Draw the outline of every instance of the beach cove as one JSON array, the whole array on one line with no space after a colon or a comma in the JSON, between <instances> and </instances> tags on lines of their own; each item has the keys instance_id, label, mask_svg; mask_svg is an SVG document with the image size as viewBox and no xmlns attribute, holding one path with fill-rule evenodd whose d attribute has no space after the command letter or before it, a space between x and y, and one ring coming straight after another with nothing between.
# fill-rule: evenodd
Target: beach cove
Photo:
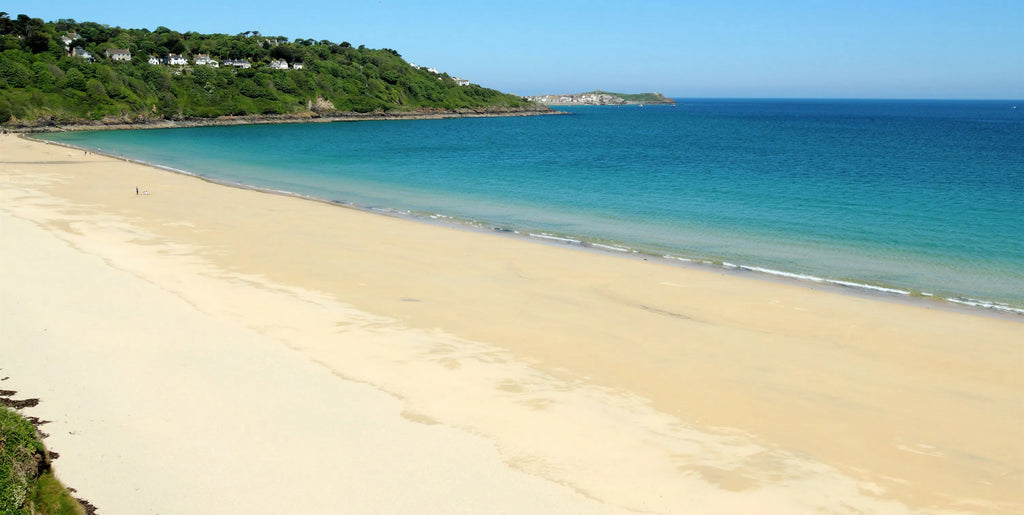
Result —
<instances>
[{"instance_id":1,"label":"beach cove","mask_svg":"<svg viewBox=\"0 0 1024 515\"><path fill-rule=\"evenodd\" d=\"M59 477L106 513L337 511L677 512L942 511L1013 513L1024 509L1024 445L1019 437L1024 419L1024 325L1018 320L850 295L707 270L692 269L414 222L294 197L234 188L98 155L4 135L0 140L0 192L3 325L3 387L42 400L31 413L46 420Z\"/></svg>"}]
</instances>

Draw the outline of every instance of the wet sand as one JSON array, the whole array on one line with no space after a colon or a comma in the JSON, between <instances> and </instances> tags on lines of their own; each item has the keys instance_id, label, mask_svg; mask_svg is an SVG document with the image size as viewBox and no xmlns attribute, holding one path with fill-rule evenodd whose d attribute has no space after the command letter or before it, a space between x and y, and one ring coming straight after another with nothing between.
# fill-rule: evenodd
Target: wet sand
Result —
<instances>
[{"instance_id":1,"label":"wet sand","mask_svg":"<svg viewBox=\"0 0 1024 515\"><path fill-rule=\"evenodd\" d=\"M301 500L313 512L333 505L384 511L563 511L634 510L658 512L942 511L1021 512L1024 502L1024 321L844 294L782 282L657 263L404 220L292 197L242 190L66 148L0 136L0 201L3 315L2 386L42 400L30 413L48 419L58 474L102 511L223 512L225 499L235 499L251 512L275 511L267 496ZM121 504L130 485L140 485L135 504ZM214 481L194 475L213 463ZM361 413L381 413L366 423Z\"/></svg>"}]
</instances>

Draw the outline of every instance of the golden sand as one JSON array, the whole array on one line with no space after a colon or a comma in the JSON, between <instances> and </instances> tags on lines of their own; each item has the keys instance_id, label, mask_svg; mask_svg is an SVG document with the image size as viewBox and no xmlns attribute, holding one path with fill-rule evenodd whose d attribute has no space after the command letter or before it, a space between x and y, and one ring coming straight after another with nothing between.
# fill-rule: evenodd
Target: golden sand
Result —
<instances>
[{"instance_id":1,"label":"golden sand","mask_svg":"<svg viewBox=\"0 0 1024 515\"><path fill-rule=\"evenodd\" d=\"M0 140L0 214L37 224L36 232L3 230L3 250L54 235L78 255L62 266L73 271L94 259L139 283L138 294L112 290L93 299L111 308L96 314L73 302L36 312L65 322L67 335L101 326L100 336L117 327L117 305L140 309L158 294L173 294L198 315L238 333L210 338L197 326L164 324L157 310L148 314L164 331L141 343L161 347L161 358L117 364L182 381L209 381L231 371L233 360L274 361L279 352L294 352L326 377L309 382L310 370L295 365L279 379L315 406L342 404L352 383L390 394L402 406L393 423L450 433L452 458L464 444L477 465L515 479L463 483L466 495L498 511L535 511L515 501L522 476L548 484L547 511L639 510L656 512L961 511L1020 513L1024 506L1024 321L863 296L705 269L688 268L398 219L302 199L233 188L118 160L4 135ZM426 497L418 504L397 504L411 480L392 461L348 463L333 456L308 464L307 477L330 477L338 468L388 487L362 501L383 511L416 511L433 505L443 511L475 511L480 503L454 507ZM238 455L236 496L255 495L262 480L292 481L289 470L266 471ZM198 340L217 349L216 366L194 372L176 361L173 342ZM282 417L268 417L231 438L241 450L277 441ZM297 429L344 438L360 428L311 409ZM0 344L3 355L30 354L37 341L27 333ZM35 276L31 287L7 273L3 292L44 290L48 278ZM182 455L140 444L135 459L183 460ZM306 495L337 503L341 492L309 486ZM143 386L136 392L139 402L161 403L162 393ZM176 488L160 469L147 471L149 484ZM44 382L52 394L70 388L56 372ZM59 449L58 471L72 468L76 453ZM47 291L81 290L74 279L62 278ZM439 457L411 455L406 466L424 468ZM413 434L402 441L415 449L429 442ZM17 380L18 369L5 361L2 374ZM482 438L495 454L487 457L474 446ZM89 450L101 442L61 443ZM5 311L4 326L21 323ZM135 403L117 412L135 417ZM48 356L54 367L71 357ZM189 427L198 434L219 428ZM422 481L444 481L444 473Z\"/></svg>"}]
</instances>

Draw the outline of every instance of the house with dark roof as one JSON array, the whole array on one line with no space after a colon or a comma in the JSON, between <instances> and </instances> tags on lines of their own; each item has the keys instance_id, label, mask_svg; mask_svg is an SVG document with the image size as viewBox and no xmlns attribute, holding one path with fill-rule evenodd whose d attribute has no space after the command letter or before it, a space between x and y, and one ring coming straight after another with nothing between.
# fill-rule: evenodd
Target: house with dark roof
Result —
<instances>
[{"instance_id":1,"label":"house with dark roof","mask_svg":"<svg viewBox=\"0 0 1024 515\"><path fill-rule=\"evenodd\" d=\"M89 62L93 62L95 59L93 55L82 47L78 46L73 49L71 55L74 57L79 57L84 59Z\"/></svg>"}]
</instances>

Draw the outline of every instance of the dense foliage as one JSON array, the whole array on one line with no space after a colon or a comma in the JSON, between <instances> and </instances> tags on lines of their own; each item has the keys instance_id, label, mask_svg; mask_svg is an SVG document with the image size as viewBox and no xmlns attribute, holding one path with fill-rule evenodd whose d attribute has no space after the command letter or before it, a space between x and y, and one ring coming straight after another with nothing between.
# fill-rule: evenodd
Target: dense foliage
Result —
<instances>
[{"instance_id":1,"label":"dense foliage","mask_svg":"<svg viewBox=\"0 0 1024 515\"><path fill-rule=\"evenodd\" d=\"M46 452L33 424L13 410L0 406L0 514L82 514L86 512L52 474L45 456Z\"/></svg>"},{"instance_id":2,"label":"dense foliage","mask_svg":"<svg viewBox=\"0 0 1024 515\"><path fill-rule=\"evenodd\" d=\"M474 85L458 86L450 76L412 67L395 50L354 47L350 43L261 36L257 31L235 35L183 33L160 27L155 30L127 29L65 19L50 23L21 14L12 20L7 13L0 13L0 123L14 119L62 122L78 120L176 118L307 113L411 111L426 109L452 109L493 107L520 108L532 105L523 98ZM150 56L164 57L170 54L185 56L189 65L149 64ZM191 64L198 53L222 61L220 68ZM105 55L108 49L128 49L131 61L116 61ZM269 66L275 60L303 64L303 69L277 70ZM226 59L248 60L253 67L246 69L222 66ZM92 54L95 62L69 54L77 46ZM68 44L61 39L79 36Z\"/></svg>"}]
</instances>

